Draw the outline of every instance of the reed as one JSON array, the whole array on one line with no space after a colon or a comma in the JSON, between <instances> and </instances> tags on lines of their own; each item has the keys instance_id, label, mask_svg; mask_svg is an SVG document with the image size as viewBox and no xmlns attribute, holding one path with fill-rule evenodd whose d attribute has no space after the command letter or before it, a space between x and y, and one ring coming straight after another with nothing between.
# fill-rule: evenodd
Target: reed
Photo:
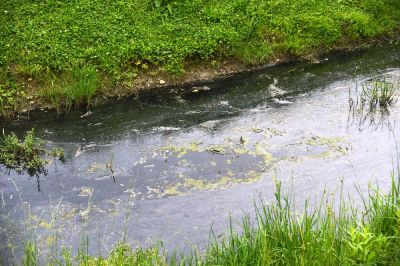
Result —
<instances>
[{"instance_id":1,"label":"reed","mask_svg":"<svg viewBox=\"0 0 400 266\"><path fill-rule=\"evenodd\" d=\"M363 85L362 90L361 98L363 103L367 103L370 111L376 110L377 108L386 109L396 100L396 91L399 89L400 85L395 83L384 80L382 81L376 80L371 83Z\"/></svg>"}]
</instances>

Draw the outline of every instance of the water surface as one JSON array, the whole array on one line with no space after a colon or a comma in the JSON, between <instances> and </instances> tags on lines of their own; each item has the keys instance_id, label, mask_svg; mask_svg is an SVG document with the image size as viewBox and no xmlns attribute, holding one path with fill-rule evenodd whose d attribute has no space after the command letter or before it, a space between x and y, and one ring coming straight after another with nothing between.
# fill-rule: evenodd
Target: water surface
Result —
<instances>
[{"instance_id":1,"label":"water surface","mask_svg":"<svg viewBox=\"0 0 400 266\"><path fill-rule=\"evenodd\" d=\"M400 130L396 122L400 115L400 102L395 102L386 115L367 115L349 107L349 99L356 99L362 85L374 79L384 77L391 80L400 80L400 45L391 45L384 48L375 48L351 54L335 54L315 64L301 62L286 64L236 76L222 81L206 84L211 90L195 92L186 88L176 88L95 110L91 116L83 118L73 114L69 119L45 119L6 126L5 132L15 131L19 134L35 126L37 135L46 140L47 145L61 147L65 150L66 163L52 162L48 168L48 175L40 177L40 192L35 178L10 172L0 166L1 214L2 243L1 250L5 262L13 256L7 243L16 245L16 257L21 250L19 244L21 239L34 236L42 252L53 246L77 246L83 236L89 235L91 254L105 254L125 234L127 241L134 246L147 246L162 240L167 249L183 248L192 243L205 247L212 227L217 236L226 230L229 216L236 221L244 214L252 213L254 200L260 192L267 200L272 200L275 187L274 180L282 180L284 188L290 191L299 202L314 195L320 195L324 190L335 191L344 179L344 192L355 193L354 182L363 187L372 180L384 188L390 184L390 173L397 157L396 140Z\"/></svg>"}]
</instances>

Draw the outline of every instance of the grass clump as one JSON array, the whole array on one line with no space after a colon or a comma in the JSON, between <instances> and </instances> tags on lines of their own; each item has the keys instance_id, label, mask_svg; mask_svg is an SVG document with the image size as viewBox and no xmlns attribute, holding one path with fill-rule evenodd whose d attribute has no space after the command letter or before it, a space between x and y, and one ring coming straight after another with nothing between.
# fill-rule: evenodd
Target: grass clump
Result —
<instances>
[{"instance_id":1,"label":"grass clump","mask_svg":"<svg viewBox=\"0 0 400 266\"><path fill-rule=\"evenodd\" d=\"M361 98L361 102L364 103L366 102L369 106L369 109L372 111L378 108L387 109L396 99L396 92L399 90L400 84L386 81L380 81L376 80L371 83L363 85Z\"/></svg>"},{"instance_id":2,"label":"grass clump","mask_svg":"<svg viewBox=\"0 0 400 266\"><path fill-rule=\"evenodd\" d=\"M85 66L81 68L75 67L66 74L61 77L58 77L52 74L51 86L42 92L42 96L55 107L58 113L68 113L71 109L74 106L83 110L84 111L88 111L92 103L92 100L99 87L99 76L95 68L89 66Z\"/></svg>"},{"instance_id":3,"label":"grass clump","mask_svg":"<svg viewBox=\"0 0 400 266\"><path fill-rule=\"evenodd\" d=\"M99 87L99 79L96 68L86 66L81 68L75 66L68 74L64 75L61 79L53 76L52 85L44 94L50 103L55 106L58 113L68 113L74 105L78 108L88 111L92 102L93 97L96 93Z\"/></svg>"},{"instance_id":4,"label":"grass clump","mask_svg":"<svg viewBox=\"0 0 400 266\"><path fill-rule=\"evenodd\" d=\"M66 97L66 104L68 108L74 103L79 107L84 107L89 108L91 101L98 87L98 76L96 70L92 67L87 67L79 68L75 67L72 71L72 81L65 84L65 88L64 92Z\"/></svg>"},{"instance_id":5,"label":"grass clump","mask_svg":"<svg viewBox=\"0 0 400 266\"><path fill-rule=\"evenodd\" d=\"M387 77L384 76L373 79L363 81L361 86L362 88L360 91L356 85L355 98L352 97L352 91L349 90L349 114L348 118L350 123L356 123L361 127L366 121L371 126L377 127L385 123L388 115L389 115L391 110L390 106L397 102L398 98L398 92L400 88L400 83L395 80L391 80Z\"/></svg>"},{"instance_id":6,"label":"grass clump","mask_svg":"<svg viewBox=\"0 0 400 266\"><path fill-rule=\"evenodd\" d=\"M36 137L33 128L30 132L29 130L21 142L14 132L7 135L3 132L3 137L0 138L0 163L7 167L8 169L12 169L20 173L27 172L30 176L46 173L45 167L48 162L42 156L47 156L56 157L62 161L65 159L63 149L54 149L50 151L44 148L44 141Z\"/></svg>"},{"instance_id":7,"label":"grass clump","mask_svg":"<svg viewBox=\"0 0 400 266\"><path fill-rule=\"evenodd\" d=\"M35 137L34 130L27 132L23 141L19 140L15 133L12 133L8 135L3 134L3 136L0 141L1 141L0 148L0 162L8 168L13 169L20 173L26 171L32 176L36 173L42 173L46 170L44 170L45 161L41 157L43 150L43 141Z\"/></svg>"}]
</instances>

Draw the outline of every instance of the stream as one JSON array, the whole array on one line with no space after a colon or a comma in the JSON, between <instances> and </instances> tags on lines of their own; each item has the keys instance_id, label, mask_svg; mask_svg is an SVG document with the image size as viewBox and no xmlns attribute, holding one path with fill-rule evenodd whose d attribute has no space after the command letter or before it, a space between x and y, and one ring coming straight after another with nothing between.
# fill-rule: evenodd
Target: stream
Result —
<instances>
[{"instance_id":1,"label":"stream","mask_svg":"<svg viewBox=\"0 0 400 266\"><path fill-rule=\"evenodd\" d=\"M370 113L360 110L355 103L363 85L377 79L400 81L400 44L391 45L350 53L338 53L322 59L320 63L293 62L239 75L192 88L169 88L162 91L148 92L145 96L93 109L93 115L81 118L78 113L60 120L49 114L33 121L17 122L3 126L5 132L13 131L20 135L34 127L36 135L44 139L48 147L62 147L65 151L66 163L54 161L48 165L48 174L40 177L40 192L35 177L9 171L0 165L0 237L0 254L5 262L22 255L22 239L35 238L39 251L46 255L56 247L77 247L88 235L90 254L107 254L116 242L124 237L132 247L146 247L161 241L167 250L187 250L194 244L201 250L206 247L212 233L218 238L228 229L230 216L234 224L238 224L243 215L254 213L254 202L260 195L268 202L274 201L275 181L280 180L285 191L291 194L298 202L340 189L342 183L345 194L356 195L355 183L365 189L370 182L374 182L384 189L391 185L390 173L397 165L396 137L400 138L400 129L397 121L400 117L400 101L394 102L387 113Z\"/></svg>"}]
</instances>

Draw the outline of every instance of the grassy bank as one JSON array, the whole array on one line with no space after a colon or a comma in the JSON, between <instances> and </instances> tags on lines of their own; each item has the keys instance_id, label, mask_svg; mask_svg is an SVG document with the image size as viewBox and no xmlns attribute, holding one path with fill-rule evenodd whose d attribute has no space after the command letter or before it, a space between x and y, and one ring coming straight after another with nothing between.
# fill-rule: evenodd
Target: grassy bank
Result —
<instances>
[{"instance_id":1,"label":"grassy bank","mask_svg":"<svg viewBox=\"0 0 400 266\"><path fill-rule=\"evenodd\" d=\"M85 112L89 105L111 96L123 96L145 87L184 82L241 70L249 66L265 63L271 60L294 58L312 58L316 55L337 48L353 48L374 39L389 35L399 29L400 13L400 2L396 0L332 0L294 0L232 0L211 1L199 0L190 1L182 0L125 0L121 1L87 0L64 1L46 0L41 1L25 0L21 1L5 0L0 2L0 115L12 116L22 110L49 105L57 108L58 112L67 112L72 108L82 108Z\"/></svg>"},{"instance_id":2,"label":"grassy bank","mask_svg":"<svg viewBox=\"0 0 400 266\"><path fill-rule=\"evenodd\" d=\"M49 259L38 257L35 245L31 242L26 245L25 254L22 264L27 265L400 265L400 194L399 179L392 178L392 185L390 190L384 193L371 186L368 195L362 196L363 208L357 209L348 198L340 193L340 199L336 200L327 194L320 201L316 206L310 207L306 201L303 212L296 210L289 198L282 196L280 182L276 185L275 202L268 204L262 201L255 207L257 219L253 220L246 218L242 220L240 234L231 228L228 235L222 241L212 240L207 250L203 253L193 252L189 255L175 256L167 256L159 247L133 250L122 243L116 246L107 258L89 256L84 248L80 248L76 257L71 256L69 250L62 250L60 256Z\"/></svg>"}]
</instances>

